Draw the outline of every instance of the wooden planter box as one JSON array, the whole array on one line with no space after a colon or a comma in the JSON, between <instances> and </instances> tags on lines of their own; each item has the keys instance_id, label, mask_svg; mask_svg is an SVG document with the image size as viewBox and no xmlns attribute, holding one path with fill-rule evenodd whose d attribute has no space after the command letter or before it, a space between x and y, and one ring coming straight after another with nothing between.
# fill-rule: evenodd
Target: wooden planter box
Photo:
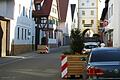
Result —
<instances>
[{"instance_id":1,"label":"wooden planter box","mask_svg":"<svg viewBox=\"0 0 120 80\"><path fill-rule=\"evenodd\" d=\"M64 78L69 78L73 77L78 78L82 78L84 73L85 73L86 69L85 65L86 63L87 62L82 60L83 58L87 58L87 54L81 54L83 55L78 54L80 55L61 55L61 71L62 75L61 73L63 79Z\"/></svg>"},{"instance_id":2,"label":"wooden planter box","mask_svg":"<svg viewBox=\"0 0 120 80\"><path fill-rule=\"evenodd\" d=\"M46 45L38 45L37 48L37 52L40 53L48 53L48 46Z\"/></svg>"}]
</instances>

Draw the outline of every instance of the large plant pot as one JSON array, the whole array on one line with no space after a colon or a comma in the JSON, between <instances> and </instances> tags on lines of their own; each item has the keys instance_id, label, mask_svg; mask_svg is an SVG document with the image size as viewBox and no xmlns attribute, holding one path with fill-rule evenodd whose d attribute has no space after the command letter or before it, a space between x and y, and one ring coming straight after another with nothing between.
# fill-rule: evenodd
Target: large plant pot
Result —
<instances>
[{"instance_id":1,"label":"large plant pot","mask_svg":"<svg viewBox=\"0 0 120 80\"><path fill-rule=\"evenodd\" d=\"M61 74L62 78L73 78L71 77L78 78L83 78L85 74L86 70L85 63L86 65L86 61L85 60L83 60L87 58L87 54L83 54L79 55L81 54L70 55L66 55L62 54L61 57Z\"/></svg>"}]
</instances>

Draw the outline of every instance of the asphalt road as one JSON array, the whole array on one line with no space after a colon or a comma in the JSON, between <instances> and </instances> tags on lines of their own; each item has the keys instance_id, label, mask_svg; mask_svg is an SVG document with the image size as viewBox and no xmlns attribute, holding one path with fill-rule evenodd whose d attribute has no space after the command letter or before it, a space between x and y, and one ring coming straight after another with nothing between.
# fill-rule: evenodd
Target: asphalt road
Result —
<instances>
[{"instance_id":1,"label":"asphalt road","mask_svg":"<svg viewBox=\"0 0 120 80\"><path fill-rule=\"evenodd\" d=\"M67 49L69 48L67 47L61 47L59 48L51 49L49 54L39 54L35 52L29 53L24 54L16 56L12 56L4 58L5 59L0 59L1 60L0 69L0 80L61 80L60 69L60 57L61 53ZM9 58L11 59L6 62L2 63L2 60L4 61L6 61L4 60Z\"/></svg>"}]
</instances>

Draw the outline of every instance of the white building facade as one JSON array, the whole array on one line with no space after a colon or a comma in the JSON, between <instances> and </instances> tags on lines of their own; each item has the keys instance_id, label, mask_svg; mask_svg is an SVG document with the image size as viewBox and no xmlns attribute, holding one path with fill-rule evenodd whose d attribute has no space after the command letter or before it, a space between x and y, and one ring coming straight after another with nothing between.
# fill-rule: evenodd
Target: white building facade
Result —
<instances>
[{"instance_id":1,"label":"white building facade","mask_svg":"<svg viewBox=\"0 0 120 80\"><path fill-rule=\"evenodd\" d=\"M68 9L66 19L66 23L65 21L66 28L64 28L64 33L68 34L70 37L71 31L71 29L78 28L78 0L69 0L68 7ZM72 14L72 8L74 11ZM74 6L74 8L71 7ZM73 16L71 15L73 14ZM66 31L65 32L65 30L66 30Z\"/></svg>"},{"instance_id":2,"label":"white building facade","mask_svg":"<svg viewBox=\"0 0 120 80\"><path fill-rule=\"evenodd\" d=\"M89 29L93 31L94 33L98 33L98 0L77 0L79 1L78 4L79 4L78 9L78 11L79 15L78 13L79 23L79 28L83 31L87 29Z\"/></svg>"},{"instance_id":3,"label":"white building facade","mask_svg":"<svg viewBox=\"0 0 120 80\"><path fill-rule=\"evenodd\" d=\"M19 53L27 52L33 50L34 48L34 41L35 33L34 28L35 30L35 24L32 18L32 6L33 0L27 0L23 1L19 0L4 0L0 1L0 10L1 10L0 14L1 18L0 21L3 32L2 45L1 56L12 55Z\"/></svg>"},{"instance_id":4,"label":"white building facade","mask_svg":"<svg viewBox=\"0 0 120 80\"><path fill-rule=\"evenodd\" d=\"M109 41L109 39L111 39L113 43L113 47L120 47L120 34L119 36L120 28L120 23L119 25L120 21L120 15L119 17L120 13L120 9L119 11L120 6L119 3L120 1L118 0L110 0L108 6L108 20L109 24L108 25L105 29L107 33L109 36L107 36Z\"/></svg>"},{"instance_id":5,"label":"white building facade","mask_svg":"<svg viewBox=\"0 0 120 80\"><path fill-rule=\"evenodd\" d=\"M59 21L58 13L58 9L57 0L53 0L52 3L51 9L50 12L48 20L49 18L49 28L53 30L49 30L49 31L48 35L49 33L48 40L48 44L52 47L56 47L58 44L58 32L57 34L56 30L58 26L58 19Z\"/></svg>"},{"instance_id":6,"label":"white building facade","mask_svg":"<svg viewBox=\"0 0 120 80\"><path fill-rule=\"evenodd\" d=\"M68 2L67 6L65 6L66 10L65 8L66 13L66 17L64 14L65 19L64 17L64 21L63 19L62 22L61 21L59 27L63 32L63 45L68 45L70 40L69 37L70 39L71 29L76 28L78 28L78 0L68 0ZM63 17L63 14L60 14L60 17ZM62 4L64 5L66 4Z\"/></svg>"},{"instance_id":7,"label":"white building facade","mask_svg":"<svg viewBox=\"0 0 120 80\"><path fill-rule=\"evenodd\" d=\"M12 45L10 48L13 54L15 54L25 52L31 51L34 47L34 42L35 38L34 40L35 34L35 24L32 18L32 8L33 0L24 0L26 1L22 0L23 1L19 0L15 0L14 15L13 21L12 19L10 22L10 45Z\"/></svg>"}]
</instances>

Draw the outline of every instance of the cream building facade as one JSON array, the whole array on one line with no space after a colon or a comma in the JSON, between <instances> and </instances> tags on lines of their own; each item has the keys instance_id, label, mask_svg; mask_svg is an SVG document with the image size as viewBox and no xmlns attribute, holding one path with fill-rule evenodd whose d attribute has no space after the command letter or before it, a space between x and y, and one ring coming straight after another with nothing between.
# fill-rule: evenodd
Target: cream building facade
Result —
<instances>
[{"instance_id":1,"label":"cream building facade","mask_svg":"<svg viewBox=\"0 0 120 80\"><path fill-rule=\"evenodd\" d=\"M89 29L94 33L98 33L98 0L77 0L79 1L78 4L79 2L78 11L79 14L78 15L79 21L78 19L79 24L79 28L83 31L87 29Z\"/></svg>"}]
</instances>

